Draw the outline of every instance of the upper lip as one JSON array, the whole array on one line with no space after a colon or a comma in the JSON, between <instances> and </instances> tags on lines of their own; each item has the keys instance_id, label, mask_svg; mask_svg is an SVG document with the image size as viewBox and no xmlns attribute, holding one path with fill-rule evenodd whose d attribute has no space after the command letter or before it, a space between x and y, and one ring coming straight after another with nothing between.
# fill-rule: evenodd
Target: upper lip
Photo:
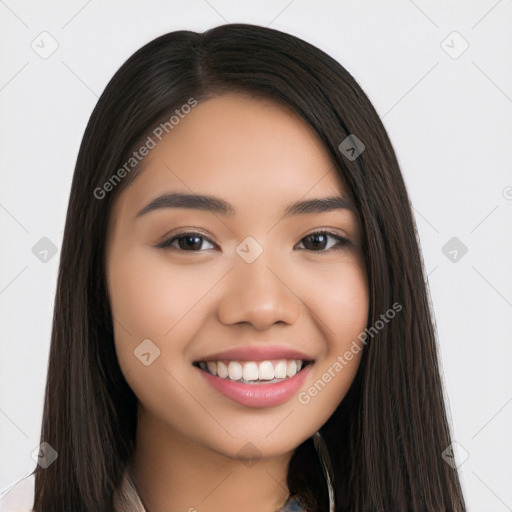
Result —
<instances>
[{"instance_id":1,"label":"upper lip","mask_svg":"<svg viewBox=\"0 0 512 512\"><path fill-rule=\"evenodd\" d=\"M281 346L276 346L261 345L259 346L251 346L239 347L212 354L202 359L197 360L196 362L207 361L220 361L224 360L245 361L260 361L267 360L290 359L308 361L312 361L313 358L302 352L291 347Z\"/></svg>"}]
</instances>

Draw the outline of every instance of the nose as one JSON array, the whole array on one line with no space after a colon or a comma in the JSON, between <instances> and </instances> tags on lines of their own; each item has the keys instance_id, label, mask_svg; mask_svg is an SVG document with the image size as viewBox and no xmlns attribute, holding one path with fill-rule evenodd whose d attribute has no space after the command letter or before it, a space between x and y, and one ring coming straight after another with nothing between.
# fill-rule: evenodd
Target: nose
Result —
<instances>
[{"instance_id":1,"label":"nose","mask_svg":"<svg viewBox=\"0 0 512 512\"><path fill-rule=\"evenodd\" d=\"M292 325L298 319L302 303L293 290L293 285L290 281L290 273L279 270L266 259L264 251L254 262L248 263L241 258L236 259L235 266L227 277L227 283L218 304L218 318L224 325L249 324L257 330L264 330L276 324L281 323Z\"/></svg>"}]
</instances>

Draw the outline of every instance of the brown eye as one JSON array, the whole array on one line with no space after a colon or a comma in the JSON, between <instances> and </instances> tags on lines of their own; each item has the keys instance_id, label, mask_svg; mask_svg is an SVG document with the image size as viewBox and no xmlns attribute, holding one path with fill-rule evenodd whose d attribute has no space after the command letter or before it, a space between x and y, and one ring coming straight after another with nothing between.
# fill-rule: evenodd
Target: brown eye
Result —
<instances>
[{"instance_id":1,"label":"brown eye","mask_svg":"<svg viewBox=\"0 0 512 512\"><path fill-rule=\"evenodd\" d=\"M305 237L301 240L306 250L323 253L327 253L333 250L340 250L351 243L349 240L336 234L325 231L317 231ZM338 241L327 249L326 249L329 239L334 239Z\"/></svg>"},{"instance_id":2,"label":"brown eye","mask_svg":"<svg viewBox=\"0 0 512 512\"><path fill-rule=\"evenodd\" d=\"M202 252L200 250L204 242L206 241L212 244L214 243L206 237L198 233L186 232L188 233L181 233L169 239L165 240L159 244L157 244L157 247L162 248L169 248L174 250L190 252ZM172 244L177 241L178 242L177 246Z\"/></svg>"}]
</instances>

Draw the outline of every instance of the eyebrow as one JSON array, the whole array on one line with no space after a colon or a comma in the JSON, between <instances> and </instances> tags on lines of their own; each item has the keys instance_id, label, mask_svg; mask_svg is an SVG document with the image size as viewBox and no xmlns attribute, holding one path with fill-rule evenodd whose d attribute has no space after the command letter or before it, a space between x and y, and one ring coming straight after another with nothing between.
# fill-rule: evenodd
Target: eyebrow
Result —
<instances>
[{"instance_id":1,"label":"eyebrow","mask_svg":"<svg viewBox=\"0 0 512 512\"><path fill-rule=\"evenodd\" d=\"M178 192L173 192L161 195L155 198L138 212L134 218L138 218L152 211L169 208L183 208L201 210L212 212L231 217L236 214L236 210L234 206L228 202L220 198L208 195L193 194ZM295 202L287 206L282 214L283 218L299 215L328 212L338 210L345 210L356 211L355 207L353 203L349 198L338 196L328 196Z\"/></svg>"}]
</instances>

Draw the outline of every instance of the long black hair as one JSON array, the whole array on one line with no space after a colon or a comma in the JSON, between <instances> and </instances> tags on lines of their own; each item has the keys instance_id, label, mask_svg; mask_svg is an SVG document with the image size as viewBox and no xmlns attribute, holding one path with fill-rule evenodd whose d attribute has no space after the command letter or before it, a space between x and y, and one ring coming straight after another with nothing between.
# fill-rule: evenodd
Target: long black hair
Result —
<instances>
[{"instance_id":1,"label":"long black hair","mask_svg":"<svg viewBox=\"0 0 512 512\"><path fill-rule=\"evenodd\" d=\"M417 234L406 189L394 151L381 120L363 90L345 68L327 54L297 37L272 29L246 24L228 24L202 32L174 31L149 42L128 59L109 82L90 117L78 155L70 194L58 276L41 439L58 452L58 459L45 469L37 465L34 511L112 511L112 496L133 456L137 421L137 399L121 373L114 347L112 317L106 291L105 254L107 223L116 197L135 178L140 166L135 166L106 194L100 193L151 130L192 98L198 102L226 92L243 92L257 97L270 98L290 108L316 132L355 204L361 224L363 249L370 293L368 326L373 326L394 302L402 305L402 312L367 340L357 374L348 393L322 429L334 469L336 511L464 511L464 502L456 469L445 463L440 454L451 442L437 357L436 337ZM313 512L326 510L327 492L310 439L297 447L288 469L288 488L302 495ZM338 146L353 134L364 144L364 151L356 158L349 158Z\"/></svg>"}]
</instances>

